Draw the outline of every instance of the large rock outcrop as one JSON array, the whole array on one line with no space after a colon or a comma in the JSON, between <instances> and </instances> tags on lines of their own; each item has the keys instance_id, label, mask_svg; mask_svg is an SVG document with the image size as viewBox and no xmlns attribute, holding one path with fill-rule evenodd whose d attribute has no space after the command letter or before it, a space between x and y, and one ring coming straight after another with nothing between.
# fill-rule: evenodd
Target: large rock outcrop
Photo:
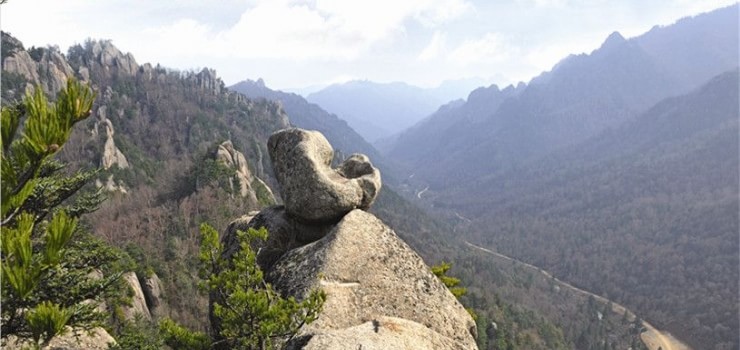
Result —
<instances>
[{"instance_id":1,"label":"large rock outcrop","mask_svg":"<svg viewBox=\"0 0 740 350\"><path fill-rule=\"evenodd\" d=\"M267 184L258 177L250 172L246 158L243 153L234 148L233 144L229 139L220 144L216 151L215 159L236 171L236 178L239 184L240 193L241 197L248 197L254 203L258 203L257 193L258 189L253 187L259 187L263 197L261 201L266 201L270 203L274 203L275 199L274 195Z\"/></svg>"},{"instance_id":2,"label":"large rock outcrop","mask_svg":"<svg viewBox=\"0 0 740 350\"><path fill-rule=\"evenodd\" d=\"M246 231L250 228L258 229L264 227L269 233L267 242L258 245L259 253L257 261L261 268L266 271L270 269L278 259L291 250L311 243L327 235L332 229L334 225L325 223L308 223L288 214L284 206L272 206L261 211L255 215L250 215L234 220L228 227L224 236L224 256L230 257L237 252L238 246L237 231Z\"/></svg>"},{"instance_id":3,"label":"large rock outcrop","mask_svg":"<svg viewBox=\"0 0 740 350\"><path fill-rule=\"evenodd\" d=\"M125 169L129 167L129 164L127 159L123 153L116 145L113 137L115 133L113 125L110 119L107 118L107 106L100 106L97 110L97 120L94 126L95 134L100 127L101 127L105 130L106 138L101 159L101 166L106 170L115 165L121 169Z\"/></svg>"},{"instance_id":4,"label":"large rock outcrop","mask_svg":"<svg viewBox=\"0 0 740 350\"><path fill-rule=\"evenodd\" d=\"M280 190L287 212L303 219L313 221L334 221L354 209L367 209L373 203L381 186L380 172L373 167L366 156L358 154L353 155L336 169L330 167L335 153L322 133L294 128L279 131L271 136L268 142L268 148L276 177L280 185Z\"/></svg>"},{"instance_id":5,"label":"large rock outcrop","mask_svg":"<svg viewBox=\"0 0 740 350\"><path fill-rule=\"evenodd\" d=\"M105 40L93 41L90 49L94 59L106 69L112 69L123 75L129 76L134 75L138 72L139 67L132 54L128 53L124 54L113 45L111 41Z\"/></svg>"},{"instance_id":6,"label":"large rock outcrop","mask_svg":"<svg viewBox=\"0 0 740 350\"><path fill-rule=\"evenodd\" d=\"M412 338L419 336L440 339L447 338L447 343L457 345L449 349L459 348L464 349L474 348L475 323L464 308L430 270L419 256L388 227L371 214L360 210L354 210L345 216L328 235L316 242L290 251L280 258L269 272L268 278L281 293L301 298L306 296L314 289L323 289L328 295L321 315L318 320L304 329L305 334L320 335L325 338L346 337L352 333L349 329L370 321L382 325L381 318L400 318L408 321L394 331L396 337L404 338L403 333ZM355 336L330 349L345 349L374 344L379 349L383 343ZM422 333L412 323L428 328L431 332ZM321 345L307 347L327 349ZM427 333L435 333L439 336L429 337ZM386 324L394 323L386 320ZM313 344L313 338L308 344Z\"/></svg>"},{"instance_id":7,"label":"large rock outcrop","mask_svg":"<svg viewBox=\"0 0 740 350\"><path fill-rule=\"evenodd\" d=\"M24 50L22 44L17 39L13 38L5 33L3 33L3 38L4 44L8 44L11 48L8 56L3 58L2 67L5 72L14 73L23 77L26 81L26 89L33 89L36 84L39 84L47 95L54 95L65 86L68 78L74 75L74 71L58 48L53 47L45 48L35 48L28 51Z\"/></svg>"},{"instance_id":8,"label":"large rock outcrop","mask_svg":"<svg viewBox=\"0 0 740 350\"><path fill-rule=\"evenodd\" d=\"M124 318L128 320L134 320L137 314L147 320L151 320L151 314L147 305L145 296L138 278L135 272L129 272L122 275L122 279L126 282L133 292L130 305L124 306L123 309Z\"/></svg>"},{"instance_id":9,"label":"large rock outcrop","mask_svg":"<svg viewBox=\"0 0 740 350\"><path fill-rule=\"evenodd\" d=\"M333 170L330 166L333 156L333 149L319 132L287 128L272 135L268 144L273 167L285 205L268 208L255 215L244 216L232 222L221 240L225 248L223 258L231 258L238 248L237 231L265 227L270 232L268 240L258 246L257 262L266 273L267 280L283 295L303 299L313 290L320 289L326 293L327 299L317 321L301 328L290 349L475 349L475 323L464 308L424 263L422 259L387 226L375 216L362 210L371 205L381 186L380 173L364 155L353 155Z\"/></svg>"},{"instance_id":10,"label":"large rock outcrop","mask_svg":"<svg viewBox=\"0 0 740 350\"><path fill-rule=\"evenodd\" d=\"M150 273L152 274L144 278L141 282L141 286L148 309L153 318L157 318L167 314L167 305L164 299L164 286L156 273Z\"/></svg>"}]
</instances>

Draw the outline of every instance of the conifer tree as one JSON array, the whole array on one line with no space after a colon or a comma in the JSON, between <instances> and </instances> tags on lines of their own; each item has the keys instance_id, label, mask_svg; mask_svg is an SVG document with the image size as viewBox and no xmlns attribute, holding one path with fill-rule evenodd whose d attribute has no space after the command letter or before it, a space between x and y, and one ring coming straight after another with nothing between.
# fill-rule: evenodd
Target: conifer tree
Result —
<instances>
[{"instance_id":1,"label":"conifer tree","mask_svg":"<svg viewBox=\"0 0 740 350\"><path fill-rule=\"evenodd\" d=\"M447 271L452 267L451 263L445 262L443 261L439 264L431 267L432 271L449 290L458 299L467 293L466 288L458 286L461 283L460 279L447 275Z\"/></svg>"},{"instance_id":2,"label":"conifer tree","mask_svg":"<svg viewBox=\"0 0 740 350\"><path fill-rule=\"evenodd\" d=\"M433 273L448 289L459 301L467 293L467 288L459 286L462 281L458 278L447 275L448 270L452 267L453 264L443 261L436 265L432 266L431 269ZM471 308L466 306L466 310L474 320L477 320L478 314Z\"/></svg>"},{"instance_id":3,"label":"conifer tree","mask_svg":"<svg viewBox=\"0 0 740 350\"><path fill-rule=\"evenodd\" d=\"M316 320L326 298L326 294L322 291L313 290L305 300L299 301L292 297L284 298L265 281L263 273L256 262L257 254L252 248L252 243L257 240L266 240L268 232L263 228L259 230L250 229L246 232L238 232L240 249L230 260L222 259L223 247L219 241L218 231L205 223L201 227L201 242L200 258L202 266L201 275L204 281L202 285L207 291L216 296L213 306L213 313L219 325L212 325L219 333L214 335L214 343L212 347L218 349L258 349L262 350L283 348L297 333L302 326Z\"/></svg>"},{"instance_id":4,"label":"conifer tree","mask_svg":"<svg viewBox=\"0 0 740 350\"><path fill-rule=\"evenodd\" d=\"M69 252L69 246L78 230L78 219L81 214L94 210L103 199L100 191L75 196L75 200L69 200L95 175L95 171L83 171L70 175L63 174L64 165L53 158L69 138L74 125L90 115L95 93L71 78L54 103L49 103L41 88L37 87L33 93L28 92L22 102L3 107L0 127L2 150L0 159L1 177L1 200L0 217L2 238L0 247L2 268L1 280L2 326L0 330L3 340L12 335L22 339L33 339L38 345L65 331L66 326L89 327L96 325L102 316L94 311L95 303L81 303L85 300L97 300L116 281L116 275L96 280L87 277L93 268L84 257Z\"/></svg>"}]
</instances>

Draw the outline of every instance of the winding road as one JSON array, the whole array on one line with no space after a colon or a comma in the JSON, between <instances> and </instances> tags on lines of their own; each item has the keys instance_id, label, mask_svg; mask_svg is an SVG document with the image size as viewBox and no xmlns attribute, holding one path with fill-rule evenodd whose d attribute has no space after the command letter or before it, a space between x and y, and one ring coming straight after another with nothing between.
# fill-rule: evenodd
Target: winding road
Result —
<instances>
[{"instance_id":1,"label":"winding road","mask_svg":"<svg viewBox=\"0 0 740 350\"><path fill-rule=\"evenodd\" d=\"M643 320L643 325L646 330L641 335L641 340L645 343L649 350L692 350L690 347L684 344L669 334L660 331L649 323ZM529 268L541 273L546 277L552 279L560 285L573 291L588 296L592 296L596 300L607 305L610 301L603 297L579 288L555 278L548 272L535 266L512 258L483 247L475 245L469 242L465 241L467 245L473 248L498 257L506 260L515 262ZM622 316L626 312L630 320L635 320L635 315L633 312L621 305L612 301L612 311Z\"/></svg>"},{"instance_id":2,"label":"winding road","mask_svg":"<svg viewBox=\"0 0 740 350\"><path fill-rule=\"evenodd\" d=\"M429 186L426 186L424 189L417 193L417 197L420 199L423 198L421 197L423 193L427 191L429 188Z\"/></svg>"}]
</instances>

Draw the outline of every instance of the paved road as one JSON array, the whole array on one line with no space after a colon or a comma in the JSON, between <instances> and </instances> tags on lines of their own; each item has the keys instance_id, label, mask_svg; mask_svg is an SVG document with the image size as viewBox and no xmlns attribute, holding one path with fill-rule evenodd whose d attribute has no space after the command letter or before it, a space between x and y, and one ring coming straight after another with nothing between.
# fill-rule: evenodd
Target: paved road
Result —
<instances>
[{"instance_id":1,"label":"paved road","mask_svg":"<svg viewBox=\"0 0 740 350\"><path fill-rule=\"evenodd\" d=\"M650 350L692 350L691 348L677 340L669 334L661 332L649 323L643 320L643 325L647 330L640 335L642 340ZM466 241L467 245L473 248L509 261L513 261L519 264L539 272L548 278L552 279L564 287L581 294L594 297L594 299L602 303L607 304L610 300L574 286L566 282L564 282L554 277L548 272L535 266L512 258L483 247L478 246ZM612 311L622 316L626 312L630 321L635 320L635 314L623 306L612 301Z\"/></svg>"}]
</instances>

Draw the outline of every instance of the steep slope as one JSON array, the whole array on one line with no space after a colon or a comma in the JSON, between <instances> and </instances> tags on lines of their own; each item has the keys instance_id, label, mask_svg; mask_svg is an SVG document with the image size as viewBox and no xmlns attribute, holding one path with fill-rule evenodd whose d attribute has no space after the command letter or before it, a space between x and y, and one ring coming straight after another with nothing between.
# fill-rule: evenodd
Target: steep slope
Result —
<instances>
[{"instance_id":1,"label":"steep slope","mask_svg":"<svg viewBox=\"0 0 740 350\"><path fill-rule=\"evenodd\" d=\"M465 228L476 241L554 272L558 277L602 295L608 295L639 313L658 328L665 328L696 349L717 349L736 348L738 344L737 300L740 251L737 244L738 220L738 118L738 71L717 76L701 88L685 96L666 99L624 126L609 130L581 144L551 155L541 162L471 184L464 184L436 199L435 205L461 212L474 222Z\"/></svg>"},{"instance_id":2,"label":"steep slope","mask_svg":"<svg viewBox=\"0 0 740 350\"><path fill-rule=\"evenodd\" d=\"M376 83L368 81L351 81L346 83L333 85L307 96L307 100L318 105L345 120L367 140L373 142L383 137L387 137L408 127L430 114L442 104L448 101L440 97L438 93L403 83Z\"/></svg>"},{"instance_id":3,"label":"steep slope","mask_svg":"<svg viewBox=\"0 0 740 350\"><path fill-rule=\"evenodd\" d=\"M469 130L482 123L507 100L515 97L525 90L526 85L521 84L516 87L509 86L502 90L496 85L476 89L469 94L466 101L453 101L441 107L433 114L395 136L386 146L390 151L390 156L396 159L407 160L414 159L414 164L432 162L436 159L437 155L442 154L448 149L455 147L452 143L458 142L454 136L464 134Z\"/></svg>"},{"instance_id":4,"label":"steep slope","mask_svg":"<svg viewBox=\"0 0 740 350\"><path fill-rule=\"evenodd\" d=\"M471 106L460 110L480 110L473 119L480 122L461 122L448 125L450 119L464 119L460 117L437 118L443 120L438 128L445 131L443 139L425 133L429 128L413 128L399 137L399 142L386 154L392 159L409 165L409 172L429 182L432 190L438 190L454 184L505 171L516 165L535 160L554 150L576 144L608 128L620 125L664 98L686 92L719 73L737 67L738 37L737 5L683 20L666 28L657 28L643 36L627 40L617 33L611 34L600 48L588 55L569 56L548 72L532 80L516 98L510 98L497 106L487 107L477 101L467 101ZM691 52L687 58L675 58L676 53ZM691 31L693 35L682 35Z\"/></svg>"}]
</instances>

